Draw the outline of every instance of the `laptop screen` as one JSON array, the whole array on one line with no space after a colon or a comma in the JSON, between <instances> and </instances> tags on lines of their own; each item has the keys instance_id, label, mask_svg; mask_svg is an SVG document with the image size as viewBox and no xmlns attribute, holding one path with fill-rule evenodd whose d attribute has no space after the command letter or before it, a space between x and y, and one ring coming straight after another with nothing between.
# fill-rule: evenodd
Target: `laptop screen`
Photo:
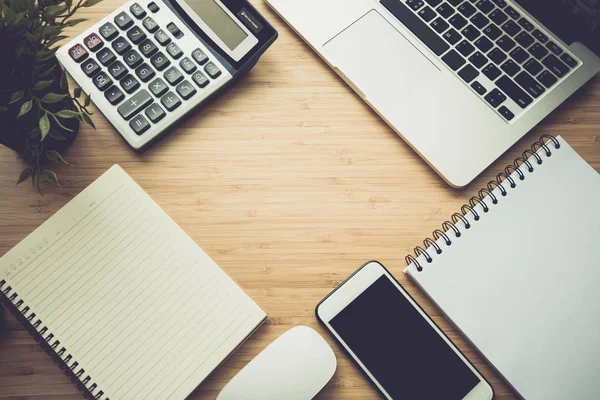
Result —
<instances>
[{"instance_id":1,"label":"laptop screen","mask_svg":"<svg viewBox=\"0 0 600 400\"><path fill-rule=\"evenodd\" d=\"M542 23L567 44L571 44L574 42L581 42L598 55L600 56L600 0L516 0L517 3Z\"/></svg>"}]
</instances>

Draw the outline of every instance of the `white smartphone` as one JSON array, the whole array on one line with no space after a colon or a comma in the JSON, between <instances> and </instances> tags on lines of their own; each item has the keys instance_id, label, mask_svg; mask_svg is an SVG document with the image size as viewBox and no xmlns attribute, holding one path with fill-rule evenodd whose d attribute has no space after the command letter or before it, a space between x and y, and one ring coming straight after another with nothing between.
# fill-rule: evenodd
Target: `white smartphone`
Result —
<instances>
[{"instance_id":1,"label":"white smartphone","mask_svg":"<svg viewBox=\"0 0 600 400\"><path fill-rule=\"evenodd\" d=\"M432 320L427 315L386 269L383 265L375 261L365 264L320 302L316 309L317 317L328 329L380 392L389 399L491 400L494 395L492 387Z\"/></svg>"}]
</instances>

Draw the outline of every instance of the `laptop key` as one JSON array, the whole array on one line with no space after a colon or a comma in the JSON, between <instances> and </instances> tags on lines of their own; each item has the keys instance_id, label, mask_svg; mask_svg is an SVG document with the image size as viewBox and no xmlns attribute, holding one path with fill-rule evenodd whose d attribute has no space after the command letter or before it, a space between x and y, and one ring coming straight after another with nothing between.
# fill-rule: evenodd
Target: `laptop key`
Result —
<instances>
[{"instance_id":1,"label":"laptop key","mask_svg":"<svg viewBox=\"0 0 600 400\"><path fill-rule=\"evenodd\" d=\"M548 50L539 43L534 43L529 49L529 53L537 59L539 60L546 56L548 54Z\"/></svg>"},{"instance_id":2,"label":"laptop key","mask_svg":"<svg viewBox=\"0 0 600 400\"><path fill-rule=\"evenodd\" d=\"M408 29L423 42L426 46L430 48L432 52L438 56L440 56L449 49L450 46L435 33L429 26L413 13L402 3L396 0L381 0L381 4L385 7Z\"/></svg>"},{"instance_id":3,"label":"laptop key","mask_svg":"<svg viewBox=\"0 0 600 400\"><path fill-rule=\"evenodd\" d=\"M486 14L487 14L495 8L493 4L492 4L490 0L479 0L475 5L480 11Z\"/></svg>"},{"instance_id":4,"label":"laptop key","mask_svg":"<svg viewBox=\"0 0 600 400\"><path fill-rule=\"evenodd\" d=\"M524 29L528 31L532 31L534 28L533 24L528 20L525 18L521 18L518 22Z\"/></svg>"},{"instance_id":5,"label":"laptop key","mask_svg":"<svg viewBox=\"0 0 600 400\"><path fill-rule=\"evenodd\" d=\"M479 69L483 67L488 61L488 60L481 52L477 51L468 58L469 62Z\"/></svg>"},{"instance_id":6,"label":"laptop key","mask_svg":"<svg viewBox=\"0 0 600 400\"><path fill-rule=\"evenodd\" d=\"M471 84L471 88L473 88L479 95L483 96L487 91L487 89L477 81L475 81Z\"/></svg>"},{"instance_id":7,"label":"laptop key","mask_svg":"<svg viewBox=\"0 0 600 400\"><path fill-rule=\"evenodd\" d=\"M441 34L449 28L449 25L443 18L439 17L433 21L430 25L435 31Z\"/></svg>"},{"instance_id":8,"label":"laptop key","mask_svg":"<svg viewBox=\"0 0 600 400\"><path fill-rule=\"evenodd\" d=\"M507 7L506 6L507 4L505 0L492 0L493 3L497 6L501 8Z\"/></svg>"},{"instance_id":9,"label":"laptop key","mask_svg":"<svg viewBox=\"0 0 600 400\"><path fill-rule=\"evenodd\" d=\"M493 50L488 53L488 57L497 65L499 65L506 60L507 56L506 53L505 53L498 48L494 48Z\"/></svg>"},{"instance_id":10,"label":"laptop key","mask_svg":"<svg viewBox=\"0 0 600 400\"><path fill-rule=\"evenodd\" d=\"M503 64L502 63L501 69L508 75L512 77L513 76L518 72L519 72L520 68L513 60L509 59Z\"/></svg>"},{"instance_id":11,"label":"laptop key","mask_svg":"<svg viewBox=\"0 0 600 400\"><path fill-rule=\"evenodd\" d=\"M475 14L470 20L472 24L476 26L477 28L482 29L489 24L489 19L479 12L480 13Z\"/></svg>"},{"instance_id":12,"label":"laptop key","mask_svg":"<svg viewBox=\"0 0 600 400\"><path fill-rule=\"evenodd\" d=\"M455 11L453 7L448 4L449 3L444 2L443 4L439 5L436 9L436 10L442 17L447 19L448 18L453 15Z\"/></svg>"},{"instance_id":13,"label":"laptop key","mask_svg":"<svg viewBox=\"0 0 600 400\"><path fill-rule=\"evenodd\" d=\"M509 121L513 119L514 118L514 114L505 106L501 106L498 110L500 113L505 119Z\"/></svg>"},{"instance_id":14,"label":"laptop key","mask_svg":"<svg viewBox=\"0 0 600 400\"><path fill-rule=\"evenodd\" d=\"M522 71L514 78L515 82L519 84L526 92L534 98L537 98L545 92L545 90L542 85L539 84L531 75L524 71Z\"/></svg>"},{"instance_id":15,"label":"laptop key","mask_svg":"<svg viewBox=\"0 0 600 400\"><path fill-rule=\"evenodd\" d=\"M570 70L568 66L561 62L555 55L551 54L543 60L542 64L553 73L560 78L566 75Z\"/></svg>"},{"instance_id":16,"label":"laptop key","mask_svg":"<svg viewBox=\"0 0 600 400\"><path fill-rule=\"evenodd\" d=\"M542 43L546 43L548 41L548 37L543 33L537 29L535 29L532 33L532 34L536 39Z\"/></svg>"},{"instance_id":17,"label":"laptop key","mask_svg":"<svg viewBox=\"0 0 600 400\"><path fill-rule=\"evenodd\" d=\"M520 47L517 47L511 51L510 55L517 63L521 64L529 58L529 54L524 50Z\"/></svg>"},{"instance_id":18,"label":"laptop key","mask_svg":"<svg viewBox=\"0 0 600 400\"><path fill-rule=\"evenodd\" d=\"M518 24L511 20L508 21L502 25L502 29L509 35L511 36L511 37L516 35L521 29Z\"/></svg>"},{"instance_id":19,"label":"laptop key","mask_svg":"<svg viewBox=\"0 0 600 400\"><path fill-rule=\"evenodd\" d=\"M496 45L500 48L506 52L508 52L517 45L516 44L509 36L503 35L496 43Z\"/></svg>"},{"instance_id":20,"label":"laptop key","mask_svg":"<svg viewBox=\"0 0 600 400\"><path fill-rule=\"evenodd\" d=\"M489 24L483 31L486 36L490 39L494 41L499 37L502 35L502 32L499 28L492 24Z\"/></svg>"},{"instance_id":21,"label":"laptop key","mask_svg":"<svg viewBox=\"0 0 600 400\"><path fill-rule=\"evenodd\" d=\"M438 15L428 6L425 6L425 7L419 10L418 13L419 15L424 21L429 22Z\"/></svg>"},{"instance_id":22,"label":"laptop key","mask_svg":"<svg viewBox=\"0 0 600 400\"><path fill-rule=\"evenodd\" d=\"M569 67L573 68L577 66L578 62L569 55L570 54L565 53L561 55L560 59L568 65Z\"/></svg>"},{"instance_id":23,"label":"laptop key","mask_svg":"<svg viewBox=\"0 0 600 400\"><path fill-rule=\"evenodd\" d=\"M535 40L528 32L523 31L516 35L515 37L515 41L521 45L522 47L527 48L536 41Z\"/></svg>"},{"instance_id":24,"label":"laptop key","mask_svg":"<svg viewBox=\"0 0 600 400\"><path fill-rule=\"evenodd\" d=\"M462 37L457 31L452 28L451 28L443 34L444 39L449 43L453 45L460 41Z\"/></svg>"},{"instance_id":25,"label":"laptop key","mask_svg":"<svg viewBox=\"0 0 600 400\"><path fill-rule=\"evenodd\" d=\"M501 71L495 65L490 63L482 70L482 72L486 77L492 81L494 81L501 75Z\"/></svg>"},{"instance_id":26,"label":"laptop key","mask_svg":"<svg viewBox=\"0 0 600 400\"><path fill-rule=\"evenodd\" d=\"M504 75L495 82L499 89L501 90L518 105L523 109L530 105L533 100L530 96L508 77Z\"/></svg>"},{"instance_id":27,"label":"laptop key","mask_svg":"<svg viewBox=\"0 0 600 400\"><path fill-rule=\"evenodd\" d=\"M520 17L521 16L513 7L509 6L510 7L506 7L504 11L513 19L518 20Z\"/></svg>"},{"instance_id":28,"label":"laptop key","mask_svg":"<svg viewBox=\"0 0 600 400\"><path fill-rule=\"evenodd\" d=\"M467 64L466 66L461 69L458 73L458 74L465 82L469 83L479 75L479 71L470 64Z\"/></svg>"},{"instance_id":29,"label":"laptop key","mask_svg":"<svg viewBox=\"0 0 600 400\"><path fill-rule=\"evenodd\" d=\"M547 48L556 55L561 55L563 51L557 44L552 41L551 41L546 44L546 46Z\"/></svg>"},{"instance_id":30,"label":"laptop key","mask_svg":"<svg viewBox=\"0 0 600 400\"><path fill-rule=\"evenodd\" d=\"M499 90L495 88L491 92L487 94L484 98L492 107L496 108L506 100L508 98Z\"/></svg>"},{"instance_id":31,"label":"laptop key","mask_svg":"<svg viewBox=\"0 0 600 400\"><path fill-rule=\"evenodd\" d=\"M415 11L419 10L424 4L422 0L407 0L406 3L407 6L411 8Z\"/></svg>"},{"instance_id":32,"label":"laptop key","mask_svg":"<svg viewBox=\"0 0 600 400\"><path fill-rule=\"evenodd\" d=\"M539 82L547 88L549 88L554 85L557 81L557 78L550 72L546 70L544 70L537 78Z\"/></svg>"},{"instance_id":33,"label":"laptop key","mask_svg":"<svg viewBox=\"0 0 600 400\"><path fill-rule=\"evenodd\" d=\"M467 20L459 14L455 14L449 19L449 23L455 28L458 29L462 29L466 24L467 26Z\"/></svg>"},{"instance_id":34,"label":"laptop key","mask_svg":"<svg viewBox=\"0 0 600 400\"><path fill-rule=\"evenodd\" d=\"M465 40L461 41L456 47L456 50L465 57L469 56L475 49L475 47Z\"/></svg>"},{"instance_id":35,"label":"laptop key","mask_svg":"<svg viewBox=\"0 0 600 400\"><path fill-rule=\"evenodd\" d=\"M453 71L457 70L465 64L465 59L454 50L451 50L443 56L442 59Z\"/></svg>"},{"instance_id":36,"label":"laptop key","mask_svg":"<svg viewBox=\"0 0 600 400\"><path fill-rule=\"evenodd\" d=\"M461 32L465 38L466 37L468 40L472 41L474 40L481 35L481 32L476 28L472 25L467 25Z\"/></svg>"},{"instance_id":37,"label":"laptop key","mask_svg":"<svg viewBox=\"0 0 600 400\"><path fill-rule=\"evenodd\" d=\"M477 11L474 6L473 6L468 2L463 2L458 8L458 12L460 12L464 17L469 18Z\"/></svg>"},{"instance_id":38,"label":"laptop key","mask_svg":"<svg viewBox=\"0 0 600 400\"><path fill-rule=\"evenodd\" d=\"M543 70L543 67L536 59L532 58L524 64L523 67L530 74L534 76L535 76Z\"/></svg>"},{"instance_id":39,"label":"laptop key","mask_svg":"<svg viewBox=\"0 0 600 400\"><path fill-rule=\"evenodd\" d=\"M439 5L442 1L443 0L426 0L427 4L428 4L432 7L435 7Z\"/></svg>"},{"instance_id":40,"label":"laptop key","mask_svg":"<svg viewBox=\"0 0 600 400\"><path fill-rule=\"evenodd\" d=\"M504 23L508 18L508 16L502 11L500 9L496 9L491 13L489 14L489 18L498 25L500 25Z\"/></svg>"},{"instance_id":41,"label":"laptop key","mask_svg":"<svg viewBox=\"0 0 600 400\"><path fill-rule=\"evenodd\" d=\"M463 0L447 0L450 4L456 7L457 6L461 3L462 3Z\"/></svg>"},{"instance_id":42,"label":"laptop key","mask_svg":"<svg viewBox=\"0 0 600 400\"><path fill-rule=\"evenodd\" d=\"M475 41L475 46L484 53L486 53L493 47L493 43L486 37L485 36L481 36L480 38Z\"/></svg>"}]
</instances>

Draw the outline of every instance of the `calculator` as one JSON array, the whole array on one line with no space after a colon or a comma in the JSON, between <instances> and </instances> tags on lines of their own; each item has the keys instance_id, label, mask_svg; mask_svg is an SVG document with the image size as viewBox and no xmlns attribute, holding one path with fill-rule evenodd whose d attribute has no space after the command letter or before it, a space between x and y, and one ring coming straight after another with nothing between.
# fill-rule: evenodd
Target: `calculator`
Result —
<instances>
[{"instance_id":1,"label":"calculator","mask_svg":"<svg viewBox=\"0 0 600 400\"><path fill-rule=\"evenodd\" d=\"M183 118L218 94L252 68L264 52L277 39L277 32L255 8L246 0L130 0L57 51L57 58L77 83L129 144L135 149L141 149L166 132Z\"/></svg>"}]
</instances>

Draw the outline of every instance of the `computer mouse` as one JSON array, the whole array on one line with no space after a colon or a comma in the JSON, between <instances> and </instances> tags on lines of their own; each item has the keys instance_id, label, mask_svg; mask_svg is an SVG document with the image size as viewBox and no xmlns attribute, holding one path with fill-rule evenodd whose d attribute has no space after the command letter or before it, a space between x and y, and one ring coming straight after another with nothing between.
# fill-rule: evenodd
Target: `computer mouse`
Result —
<instances>
[{"instance_id":1,"label":"computer mouse","mask_svg":"<svg viewBox=\"0 0 600 400\"><path fill-rule=\"evenodd\" d=\"M337 363L332 349L321 335L311 328L306 326L297 326L287 331L270 344L239 372L230 381L217 396L217 400L301 400L312 399L331 379L336 369Z\"/></svg>"}]
</instances>

